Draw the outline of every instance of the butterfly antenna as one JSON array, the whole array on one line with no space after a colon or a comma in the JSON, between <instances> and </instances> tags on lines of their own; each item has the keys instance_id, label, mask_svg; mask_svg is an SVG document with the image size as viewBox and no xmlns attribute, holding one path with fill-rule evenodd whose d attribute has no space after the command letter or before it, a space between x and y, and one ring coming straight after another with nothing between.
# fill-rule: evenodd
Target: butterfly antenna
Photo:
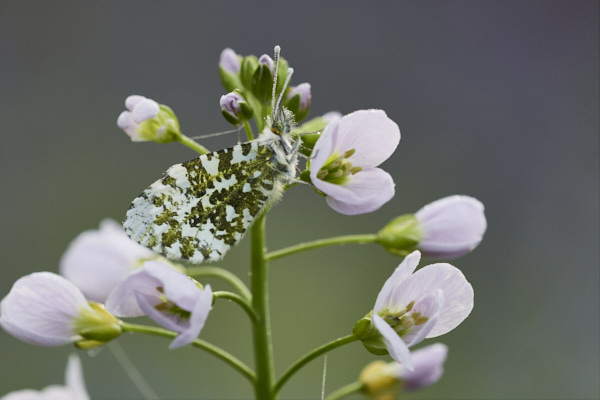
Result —
<instances>
[{"instance_id":1,"label":"butterfly antenna","mask_svg":"<svg viewBox=\"0 0 600 400\"><path fill-rule=\"evenodd\" d=\"M287 72L286 80L285 81L282 89L279 95L276 105L276 108L279 112L281 104L283 96L291 79L294 70L293 68L289 68Z\"/></svg>"},{"instance_id":2,"label":"butterfly antenna","mask_svg":"<svg viewBox=\"0 0 600 400\"><path fill-rule=\"evenodd\" d=\"M278 69L280 54L280 46L276 45L274 49L274 61L275 65L274 78L272 93L272 119L274 119L276 109L275 106L276 92L278 73Z\"/></svg>"}]
</instances>

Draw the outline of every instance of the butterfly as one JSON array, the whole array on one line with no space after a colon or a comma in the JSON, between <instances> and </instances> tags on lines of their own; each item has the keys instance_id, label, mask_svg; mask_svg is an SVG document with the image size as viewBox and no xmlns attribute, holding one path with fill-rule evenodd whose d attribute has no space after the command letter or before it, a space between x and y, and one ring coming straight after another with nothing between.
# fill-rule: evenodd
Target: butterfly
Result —
<instances>
[{"instance_id":1,"label":"butterfly","mask_svg":"<svg viewBox=\"0 0 600 400\"><path fill-rule=\"evenodd\" d=\"M240 241L255 219L282 195L285 185L295 180L301 140L290 132L295 125L294 114L281 105L282 98L294 70L289 68L285 83L277 101L275 101L279 55L279 46L275 47L275 67L271 114L264 129L257 139L203 155L189 161L171 166L160 179L155 182L134 199L127 213L123 226L130 238L170 259L199 263L220 260L230 248Z\"/></svg>"}]
</instances>

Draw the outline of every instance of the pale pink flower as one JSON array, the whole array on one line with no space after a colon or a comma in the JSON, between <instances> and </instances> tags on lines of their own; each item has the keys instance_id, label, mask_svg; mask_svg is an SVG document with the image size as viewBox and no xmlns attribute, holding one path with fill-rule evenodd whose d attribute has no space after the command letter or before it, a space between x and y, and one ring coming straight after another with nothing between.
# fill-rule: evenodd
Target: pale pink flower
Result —
<instances>
[{"instance_id":1,"label":"pale pink flower","mask_svg":"<svg viewBox=\"0 0 600 400\"><path fill-rule=\"evenodd\" d=\"M144 263L143 267L130 273L110 295L106 304L107 309L113 314L119 317L133 317L146 315L167 329L178 332L177 336L170 345L171 350L192 343L198 336L212 307L212 290L208 284L202 290L196 282L187 276L176 271L167 264L157 261L149 261Z\"/></svg>"},{"instance_id":2,"label":"pale pink flower","mask_svg":"<svg viewBox=\"0 0 600 400\"><path fill-rule=\"evenodd\" d=\"M421 256L419 250L408 255L385 283L377 298L372 315L372 322L383 338L386 347L392 358L410 370L414 370L409 348L427 338L437 337L450 331L459 325L470 313L473 307L473 289L460 270L447 263L432 264L415 271Z\"/></svg>"},{"instance_id":3,"label":"pale pink flower","mask_svg":"<svg viewBox=\"0 0 600 400\"><path fill-rule=\"evenodd\" d=\"M155 253L137 243L127 236L121 225L110 219L106 219L101 222L98 230L90 230L82 232L72 241L60 261L60 273L82 290L88 300L105 303L109 294L130 271L141 266L143 261L158 257Z\"/></svg>"},{"instance_id":4,"label":"pale pink flower","mask_svg":"<svg viewBox=\"0 0 600 400\"><path fill-rule=\"evenodd\" d=\"M358 110L339 119L333 118L329 121L313 150L310 162L310 176L312 184L319 190L325 194L328 205L338 212L349 215L361 214L375 211L392 198L395 192L392 176L376 166L389 158L396 148L400 139L400 129L382 110Z\"/></svg>"}]
</instances>

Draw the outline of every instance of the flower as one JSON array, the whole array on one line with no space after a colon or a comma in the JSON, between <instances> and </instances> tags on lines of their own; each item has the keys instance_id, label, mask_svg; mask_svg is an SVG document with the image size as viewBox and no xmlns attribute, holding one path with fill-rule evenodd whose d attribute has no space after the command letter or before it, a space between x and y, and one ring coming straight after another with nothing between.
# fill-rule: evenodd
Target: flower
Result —
<instances>
[{"instance_id":1,"label":"flower","mask_svg":"<svg viewBox=\"0 0 600 400\"><path fill-rule=\"evenodd\" d=\"M116 318L108 313L102 306L96 303L88 303L83 294L73 283L58 275L48 272L37 272L23 277L16 281L8 295L0 303L0 326L10 334L23 341L42 346L56 346L81 341L85 345L90 345L90 341L103 342L109 341L120 334L121 329Z\"/></svg>"},{"instance_id":2,"label":"flower","mask_svg":"<svg viewBox=\"0 0 600 400\"><path fill-rule=\"evenodd\" d=\"M168 329L179 333L170 346L171 350L189 344L195 340L203 327L212 305L212 291L209 284L202 290L198 283L186 276L176 271L167 264L157 261L148 261L143 264L143 268L131 272L110 295L106 304L108 310L115 315L121 317L133 317L146 315L164 327Z\"/></svg>"},{"instance_id":3,"label":"flower","mask_svg":"<svg viewBox=\"0 0 600 400\"><path fill-rule=\"evenodd\" d=\"M443 373L443 365L446 359L447 353L447 346L437 343L432 345L424 347L411 353L414 365L414 371L410 371L397 362L387 363L383 361L375 361L366 366L360 374L359 381L363 383L365 393L370 397L377 400L392 400L396 398L400 391L411 391L423 388L434 384L440 379Z\"/></svg>"},{"instance_id":4,"label":"flower","mask_svg":"<svg viewBox=\"0 0 600 400\"><path fill-rule=\"evenodd\" d=\"M270 70L272 75L274 72L274 67L275 65L273 60L269 55L265 54L263 54L258 60L259 67L264 65L265 66Z\"/></svg>"},{"instance_id":5,"label":"flower","mask_svg":"<svg viewBox=\"0 0 600 400\"><path fill-rule=\"evenodd\" d=\"M0 400L88 400L89 396L86 389L79 357L73 353L69 357L65 375L65 386L55 385L49 386L40 391L28 389L12 392L0 398Z\"/></svg>"},{"instance_id":6,"label":"flower","mask_svg":"<svg viewBox=\"0 0 600 400\"><path fill-rule=\"evenodd\" d=\"M308 114L310 108L311 98L311 85L308 83L302 83L295 87L291 87L286 96L286 101L285 105L295 116L296 121L300 121L304 119Z\"/></svg>"},{"instance_id":7,"label":"flower","mask_svg":"<svg viewBox=\"0 0 600 400\"><path fill-rule=\"evenodd\" d=\"M233 74L237 74L240 70L241 66L240 62L240 58L235 52L235 51L230 48L226 48L220 53L219 65L225 72Z\"/></svg>"},{"instance_id":8,"label":"flower","mask_svg":"<svg viewBox=\"0 0 600 400\"><path fill-rule=\"evenodd\" d=\"M392 358L410 370L414 370L409 348L427 338L435 337L449 332L461 323L470 313L473 307L473 289L460 270L450 264L442 263L428 265L413 273L419 262L421 255L419 251L415 251L407 256L385 283L377 298L373 311L355 325L354 333L363 343L368 350L376 354L384 354L389 352Z\"/></svg>"},{"instance_id":9,"label":"flower","mask_svg":"<svg viewBox=\"0 0 600 400\"><path fill-rule=\"evenodd\" d=\"M128 111L124 111L118 116L117 125L127 133L133 142L146 141L153 141L159 143L165 143L173 141L180 135L178 120L172 110L168 107L164 105L160 105L156 102L143 96L133 95L126 98L125 105Z\"/></svg>"},{"instance_id":10,"label":"flower","mask_svg":"<svg viewBox=\"0 0 600 400\"><path fill-rule=\"evenodd\" d=\"M454 195L437 200L425 206L414 214L419 223L420 227L423 232L423 238L418 245L426 257L455 258L465 254L474 249L481 241L487 227L483 204L475 198L462 195Z\"/></svg>"},{"instance_id":11,"label":"flower","mask_svg":"<svg viewBox=\"0 0 600 400\"><path fill-rule=\"evenodd\" d=\"M113 220L106 219L101 222L98 230L90 230L82 232L72 241L60 261L60 274L70 280L83 292L87 299L101 303L105 303L109 293L117 286L118 282L133 269L141 266L142 262L148 259L157 258L156 254L132 240L128 237L121 226Z\"/></svg>"},{"instance_id":12,"label":"flower","mask_svg":"<svg viewBox=\"0 0 600 400\"><path fill-rule=\"evenodd\" d=\"M220 97L220 105L223 115L227 120L229 122L236 125L253 117L253 108L249 105L244 97L240 92L236 90Z\"/></svg>"},{"instance_id":13,"label":"flower","mask_svg":"<svg viewBox=\"0 0 600 400\"><path fill-rule=\"evenodd\" d=\"M329 206L341 214L354 215L375 211L394 196L394 184L391 176L386 172L376 167L392 155L400 140L400 129L382 110L360 110L343 117L329 121L313 150L313 156L310 162L310 178L313 185L319 190L327 195L326 199Z\"/></svg>"}]
</instances>

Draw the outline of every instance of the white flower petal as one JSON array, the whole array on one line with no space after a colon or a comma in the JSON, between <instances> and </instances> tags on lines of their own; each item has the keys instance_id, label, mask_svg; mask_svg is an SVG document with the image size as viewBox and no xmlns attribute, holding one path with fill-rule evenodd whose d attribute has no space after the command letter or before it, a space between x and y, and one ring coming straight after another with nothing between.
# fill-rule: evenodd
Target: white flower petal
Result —
<instances>
[{"instance_id":1,"label":"white flower petal","mask_svg":"<svg viewBox=\"0 0 600 400\"><path fill-rule=\"evenodd\" d=\"M78 317L80 312L85 309L91 309L81 291L70 282L61 276L47 272L41 272L28 275L17 280L9 293L0 303L0 324L7 332L24 341L43 346L54 346L73 342L76 336L71 327L74 318Z\"/></svg>"},{"instance_id":2,"label":"white flower petal","mask_svg":"<svg viewBox=\"0 0 600 400\"><path fill-rule=\"evenodd\" d=\"M404 259L389 278L385 282L377 298L374 309L374 313L377 313L381 310L388 307L393 298L395 288L411 276L415 270L420 260L421 256L420 251L414 251L404 258Z\"/></svg>"},{"instance_id":3,"label":"white flower petal","mask_svg":"<svg viewBox=\"0 0 600 400\"><path fill-rule=\"evenodd\" d=\"M415 390L429 386L437 382L441 377L443 373L443 365L447 357L448 348L445 344L437 343L422 348L412 352L411 354L414 365L414 371L408 371L402 368L398 376L403 381L403 389L406 391Z\"/></svg>"},{"instance_id":4,"label":"white flower petal","mask_svg":"<svg viewBox=\"0 0 600 400\"><path fill-rule=\"evenodd\" d=\"M456 258L474 249L481 241L487 227L483 204L476 199L468 196L454 195L432 202L415 213L415 217L419 220L424 232L424 237L419 246L426 256L433 257Z\"/></svg>"},{"instance_id":5,"label":"white flower petal","mask_svg":"<svg viewBox=\"0 0 600 400\"><path fill-rule=\"evenodd\" d=\"M413 301L417 304L430 294L439 289L443 290L444 304L441 310L436 324L427 336L429 338L438 336L448 332L460 324L470 313L473 307L473 288L459 269L449 264L441 263L426 266L416 272L395 289L399 296L394 300L404 305Z\"/></svg>"},{"instance_id":6,"label":"white flower petal","mask_svg":"<svg viewBox=\"0 0 600 400\"><path fill-rule=\"evenodd\" d=\"M349 178L348 182L342 185L338 185L319 180L313 181L315 187L327 194L327 204L336 211L346 215L355 215L372 212L378 209L391 199L395 193L393 178L386 172L378 168L374 168L366 171L362 171Z\"/></svg>"},{"instance_id":7,"label":"white flower petal","mask_svg":"<svg viewBox=\"0 0 600 400\"><path fill-rule=\"evenodd\" d=\"M383 337L390 355L394 360L403 365L410 370L414 370L412 359L408 347L391 327L377 314L373 313L372 317L372 321L377 329Z\"/></svg>"},{"instance_id":8,"label":"white flower petal","mask_svg":"<svg viewBox=\"0 0 600 400\"><path fill-rule=\"evenodd\" d=\"M96 302L105 303L109 294L132 269L139 266L140 260L155 257L154 253L129 238L124 231L121 225L110 219L106 219L101 222L99 230L90 230L83 232L73 240L60 260L60 273L80 288L88 299Z\"/></svg>"},{"instance_id":9,"label":"white flower petal","mask_svg":"<svg viewBox=\"0 0 600 400\"><path fill-rule=\"evenodd\" d=\"M400 142L400 131L398 125L388 117L383 110L377 110L372 109L356 111L345 116L340 120L339 133L339 138L336 144L336 148L341 153L354 148L357 151L349 158L354 166L360 166L366 169L376 167L391 156Z\"/></svg>"},{"instance_id":10,"label":"white flower petal","mask_svg":"<svg viewBox=\"0 0 600 400\"><path fill-rule=\"evenodd\" d=\"M149 99L145 99L140 102L136 104L132 112L132 117L134 122L138 124L142 122L156 117L160 109L158 103L153 100Z\"/></svg>"}]
</instances>

